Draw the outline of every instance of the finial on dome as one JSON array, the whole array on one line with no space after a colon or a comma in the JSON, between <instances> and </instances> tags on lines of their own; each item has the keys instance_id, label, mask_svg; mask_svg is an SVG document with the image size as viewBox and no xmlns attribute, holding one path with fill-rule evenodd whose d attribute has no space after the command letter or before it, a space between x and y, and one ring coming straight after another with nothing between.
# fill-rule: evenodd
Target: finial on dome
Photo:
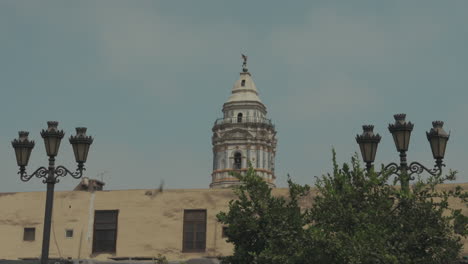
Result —
<instances>
[{"instance_id":1,"label":"finial on dome","mask_svg":"<svg viewBox=\"0 0 468 264\"><path fill-rule=\"evenodd\" d=\"M249 57L245 56L247 55L241 54L243 61L242 68L243 72L248 72L247 65L247 58Z\"/></svg>"}]
</instances>

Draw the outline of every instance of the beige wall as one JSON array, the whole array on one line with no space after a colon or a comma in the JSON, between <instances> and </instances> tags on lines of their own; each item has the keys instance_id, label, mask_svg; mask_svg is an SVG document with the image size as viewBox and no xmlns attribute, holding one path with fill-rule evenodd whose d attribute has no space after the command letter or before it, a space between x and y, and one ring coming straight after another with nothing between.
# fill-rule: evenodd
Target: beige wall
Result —
<instances>
[{"instance_id":1,"label":"beige wall","mask_svg":"<svg viewBox=\"0 0 468 264\"><path fill-rule=\"evenodd\" d=\"M141 256L148 257L157 256L159 252L171 259L184 259L205 256L216 256L229 254L233 248L221 236L222 227L216 220L215 216L219 211L227 209L228 201L235 198L230 190L222 189L205 189L201 190L192 189L188 190L165 190L161 193L156 190L125 190L89 192L79 191L55 192L54 205L50 250L50 257L62 257L108 259L109 254L92 255L92 232L94 216L94 210L119 210L116 254L112 256L125 257L132 257ZM41 249L45 196L45 192L27 192L25 193L4 193L0 195L0 259L10 259L39 257ZM183 217L184 209L207 209L207 234L206 253L182 253ZM23 232L25 227L36 227L36 235L34 242L23 241ZM74 238L65 238L65 229L74 229Z\"/></svg>"},{"instance_id":2,"label":"beige wall","mask_svg":"<svg viewBox=\"0 0 468 264\"><path fill-rule=\"evenodd\" d=\"M156 190L130 190L100 191L92 193L83 191L55 192L53 219L51 236L50 257L60 257L108 259L109 254L92 255L92 231L94 216L94 210L119 210L116 253L116 257L149 257L156 256L160 253L172 260L181 260L195 257L229 255L232 251L232 246L221 237L222 227L216 220L215 215L221 210L227 211L228 201L235 198L232 191L224 189L191 189L187 190L165 190L161 193ZM0 193L0 259L11 259L36 257L40 255L41 247L45 197L45 192L26 192L24 193ZM182 253L183 217L184 209L207 209L207 234L206 253ZM36 241L28 242L23 240L23 231L25 227L36 227ZM65 238L65 229L74 229L74 238ZM287 195L287 189L274 189L274 195ZM464 214L468 214L467 208L461 204L452 200L453 206L464 209ZM468 254L468 244L465 240L464 254ZM468 184L463 184L464 188L468 190ZM448 185L444 188L451 188L455 185ZM306 200L303 206L310 206Z\"/></svg>"}]
</instances>

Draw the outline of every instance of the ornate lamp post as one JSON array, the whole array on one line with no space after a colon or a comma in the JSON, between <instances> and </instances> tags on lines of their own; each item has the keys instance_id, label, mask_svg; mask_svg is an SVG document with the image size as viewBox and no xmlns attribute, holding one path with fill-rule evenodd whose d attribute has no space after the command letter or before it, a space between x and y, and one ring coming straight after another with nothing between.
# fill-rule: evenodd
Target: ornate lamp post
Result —
<instances>
[{"instance_id":1,"label":"ornate lamp post","mask_svg":"<svg viewBox=\"0 0 468 264\"><path fill-rule=\"evenodd\" d=\"M61 140L64 136L64 132L57 128L59 122L49 121L47 130L42 130L41 135L44 140L46 151L49 158L49 164L48 168L44 167L39 168L29 175L26 172L26 167L28 163L31 152L34 147L34 142L28 139L29 132L19 131L19 138L12 141L12 145L15 151L17 163L20 168L19 172L21 180L25 182L30 180L32 177L43 178L43 183L47 183L47 188L43 237L41 260L41 264L47 264L48 260L50 239L51 220L52 216L54 189L55 184L59 182L58 177L64 177L69 174L74 178L78 179L82 176L89 148L93 141L92 137L86 135L86 128L82 127L76 128L77 135L71 136L69 140L72 145L76 161L78 164L76 171L72 172L63 166L59 166L55 167L55 158L59 149Z\"/></svg>"},{"instance_id":2,"label":"ornate lamp post","mask_svg":"<svg viewBox=\"0 0 468 264\"><path fill-rule=\"evenodd\" d=\"M426 133L435 161L434 169L428 169L417 161L411 162L408 167L406 156L407 157L406 153L408 149L411 133L415 125L405 120L406 114L394 114L395 123L389 124L388 128L393 137L396 148L400 155L400 164L392 162L384 167L384 170L391 170L391 172L399 177L402 189L409 191L409 183L411 176L415 173L419 174L425 171L434 176L442 174L443 161L446 145L450 135L443 130L443 121L436 121L432 122L433 127ZM374 161L378 144L381 138L378 134L373 135L373 126L369 125L365 125L363 134L356 136L356 140L360 147L363 160L366 164L367 169L370 170Z\"/></svg>"},{"instance_id":3,"label":"ornate lamp post","mask_svg":"<svg viewBox=\"0 0 468 264\"><path fill-rule=\"evenodd\" d=\"M382 137L378 134L374 134L373 131L374 126L372 125L364 125L363 127L363 131L364 131L362 135L357 135L356 139L359 144L362 156L368 170L372 167L372 163L374 162L378 145Z\"/></svg>"}]
</instances>

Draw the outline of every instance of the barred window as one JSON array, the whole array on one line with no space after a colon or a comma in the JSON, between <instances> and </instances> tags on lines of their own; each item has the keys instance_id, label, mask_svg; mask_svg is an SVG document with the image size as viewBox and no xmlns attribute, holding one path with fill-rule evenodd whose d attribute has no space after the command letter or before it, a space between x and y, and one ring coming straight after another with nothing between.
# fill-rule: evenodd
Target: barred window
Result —
<instances>
[{"instance_id":1,"label":"barred window","mask_svg":"<svg viewBox=\"0 0 468 264\"><path fill-rule=\"evenodd\" d=\"M115 253L116 249L117 227L118 214L118 210L96 210L95 213L94 223L93 246L93 253L100 253L104 252L109 253Z\"/></svg>"},{"instance_id":2,"label":"barred window","mask_svg":"<svg viewBox=\"0 0 468 264\"><path fill-rule=\"evenodd\" d=\"M205 252L206 244L206 210L184 210L183 238L183 252Z\"/></svg>"}]
</instances>

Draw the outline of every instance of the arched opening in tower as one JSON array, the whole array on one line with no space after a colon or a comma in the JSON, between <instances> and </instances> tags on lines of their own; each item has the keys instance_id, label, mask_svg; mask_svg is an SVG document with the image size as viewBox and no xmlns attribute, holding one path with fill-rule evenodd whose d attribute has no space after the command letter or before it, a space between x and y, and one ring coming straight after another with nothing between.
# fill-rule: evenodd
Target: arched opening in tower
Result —
<instances>
[{"instance_id":1,"label":"arched opening in tower","mask_svg":"<svg viewBox=\"0 0 468 264\"><path fill-rule=\"evenodd\" d=\"M240 112L237 116L237 122L239 123L243 122L242 121L243 114L241 113Z\"/></svg>"},{"instance_id":2,"label":"arched opening in tower","mask_svg":"<svg viewBox=\"0 0 468 264\"><path fill-rule=\"evenodd\" d=\"M234 159L234 169L241 169L242 163L242 157L241 153L237 152L236 154L235 152Z\"/></svg>"}]
</instances>

